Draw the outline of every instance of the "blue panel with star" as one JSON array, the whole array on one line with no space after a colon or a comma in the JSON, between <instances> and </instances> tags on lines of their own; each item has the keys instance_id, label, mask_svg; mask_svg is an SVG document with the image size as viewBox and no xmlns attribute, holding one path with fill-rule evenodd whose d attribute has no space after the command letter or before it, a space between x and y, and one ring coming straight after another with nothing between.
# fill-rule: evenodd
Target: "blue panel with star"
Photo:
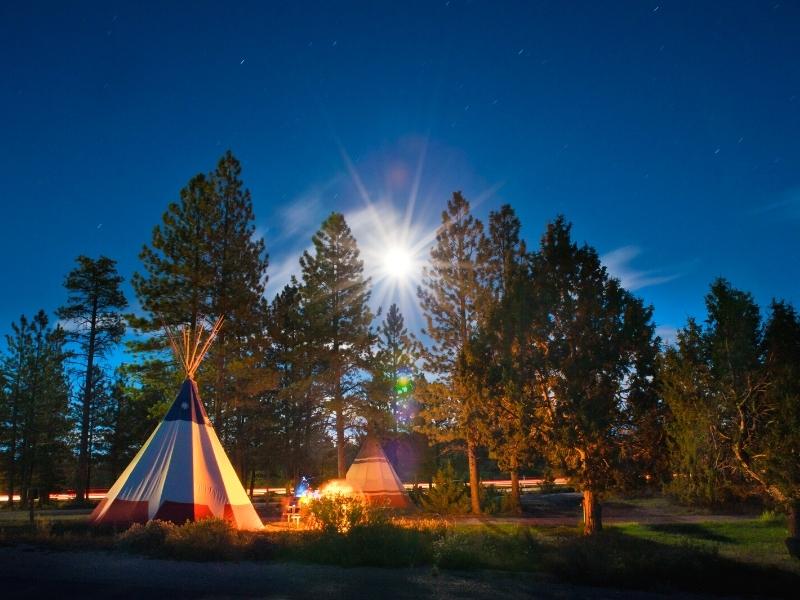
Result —
<instances>
[{"instance_id":1,"label":"blue panel with star","mask_svg":"<svg viewBox=\"0 0 800 600\"><path fill-rule=\"evenodd\" d=\"M164 418L165 421L173 421L177 420L192 421L202 424L210 424L207 415L200 398L196 382L187 378L182 385L181 389L171 407Z\"/></svg>"}]
</instances>

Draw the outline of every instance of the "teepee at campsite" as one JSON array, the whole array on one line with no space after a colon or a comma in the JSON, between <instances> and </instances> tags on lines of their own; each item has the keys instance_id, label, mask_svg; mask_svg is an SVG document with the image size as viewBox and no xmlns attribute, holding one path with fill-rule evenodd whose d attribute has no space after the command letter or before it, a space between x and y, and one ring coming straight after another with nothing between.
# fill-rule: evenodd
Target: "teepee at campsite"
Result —
<instances>
[{"instance_id":1,"label":"teepee at campsite","mask_svg":"<svg viewBox=\"0 0 800 600\"><path fill-rule=\"evenodd\" d=\"M346 474L346 481L357 490L363 493L366 500L371 504L385 505L394 508L410 508L412 504L402 483L377 440L371 436L367 436L358 454Z\"/></svg>"},{"instance_id":2,"label":"teepee at campsite","mask_svg":"<svg viewBox=\"0 0 800 600\"><path fill-rule=\"evenodd\" d=\"M221 317L206 336L202 324L193 330L187 326L177 332L165 327L176 357L186 371L186 378L175 400L161 422L91 515L90 522L97 524L125 524L160 519L178 523L210 517L225 519L239 529L261 529L263 525L219 441L202 404L194 374L222 324Z\"/></svg>"}]
</instances>

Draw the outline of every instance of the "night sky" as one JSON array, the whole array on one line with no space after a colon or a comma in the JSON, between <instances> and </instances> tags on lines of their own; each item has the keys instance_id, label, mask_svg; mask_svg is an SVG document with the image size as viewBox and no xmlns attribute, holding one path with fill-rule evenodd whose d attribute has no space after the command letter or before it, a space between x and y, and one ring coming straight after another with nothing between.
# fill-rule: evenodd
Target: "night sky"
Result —
<instances>
[{"instance_id":1,"label":"night sky","mask_svg":"<svg viewBox=\"0 0 800 600\"><path fill-rule=\"evenodd\" d=\"M332 209L344 211L367 254L385 246L384 237L405 235L423 246L452 190L462 189L481 218L507 201L518 210L529 243L536 245L547 221L562 211L574 224L574 237L596 247L613 273L654 306L661 333L669 339L690 313L704 318L703 297L712 278L723 275L765 304L775 295L800 304L800 6L789 2L467 2L265 3L161 3L7 2L0 4L0 202L2 206L0 334L21 314L54 309L65 300L62 279L79 254L112 256L127 280L140 265L137 255L167 206L194 173L211 170L227 148L243 162L243 179L252 192L259 234L264 234L271 258L269 296L286 282L314 230ZM414 312L408 288L377 290L375 303L400 299L407 314Z\"/></svg>"}]
</instances>

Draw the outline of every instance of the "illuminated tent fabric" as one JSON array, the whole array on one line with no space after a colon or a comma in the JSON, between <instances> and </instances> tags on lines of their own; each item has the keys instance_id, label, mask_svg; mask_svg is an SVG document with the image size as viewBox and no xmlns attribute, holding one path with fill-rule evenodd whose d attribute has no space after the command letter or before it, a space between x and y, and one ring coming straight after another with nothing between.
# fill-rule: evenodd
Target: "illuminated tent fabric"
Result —
<instances>
[{"instance_id":1,"label":"illuminated tent fabric","mask_svg":"<svg viewBox=\"0 0 800 600\"><path fill-rule=\"evenodd\" d=\"M96 524L126 524L158 519L179 523L213 517L225 519L239 529L261 529L263 525L219 441L201 401L196 383L192 377L202 355L191 361L183 359L191 350L187 341L185 353L175 351L186 367L187 376L175 400L159 425L90 516L90 521ZM212 331L202 353L207 350L210 340L219 328L220 320ZM200 342L194 341L195 355Z\"/></svg>"},{"instance_id":2,"label":"illuminated tent fabric","mask_svg":"<svg viewBox=\"0 0 800 600\"><path fill-rule=\"evenodd\" d=\"M368 436L346 475L346 481L351 484L353 488L363 493L368 503L389 506L395 508L410 508L412 504L403 485L379 444L373 437Z\"/></svg>"}]
</instances>

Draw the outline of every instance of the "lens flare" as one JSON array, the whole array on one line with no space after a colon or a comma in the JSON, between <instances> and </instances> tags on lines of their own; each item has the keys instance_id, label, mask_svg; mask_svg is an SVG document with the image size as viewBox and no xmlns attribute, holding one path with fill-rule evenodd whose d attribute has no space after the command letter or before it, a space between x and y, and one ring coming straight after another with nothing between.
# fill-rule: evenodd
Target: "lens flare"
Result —
<instances>
[{"instance_id":1,"label":"lens flare","mask_svg":"<svg viewBox=\"0 0 800 600\"><path fill-rule=\"evenodd\" d=\"M398 279L403 279L409 276L412 272L413 264L411 253L408 249L397 246L395 246L388 249L384 257L383 264L383 268L388 276Z\"/></svg>"},{"instance_id":2,"label":"lens flare","mask_svg":"<svg viewBox=\"0 0 800 600\"><path fill-rule=\"evenodd\" d=\"M395 385L395 392L400 395L405 395L410 393L413 388L413 382L411 369L403 368L399 370Z\"/></svg>"}]
</instances>

